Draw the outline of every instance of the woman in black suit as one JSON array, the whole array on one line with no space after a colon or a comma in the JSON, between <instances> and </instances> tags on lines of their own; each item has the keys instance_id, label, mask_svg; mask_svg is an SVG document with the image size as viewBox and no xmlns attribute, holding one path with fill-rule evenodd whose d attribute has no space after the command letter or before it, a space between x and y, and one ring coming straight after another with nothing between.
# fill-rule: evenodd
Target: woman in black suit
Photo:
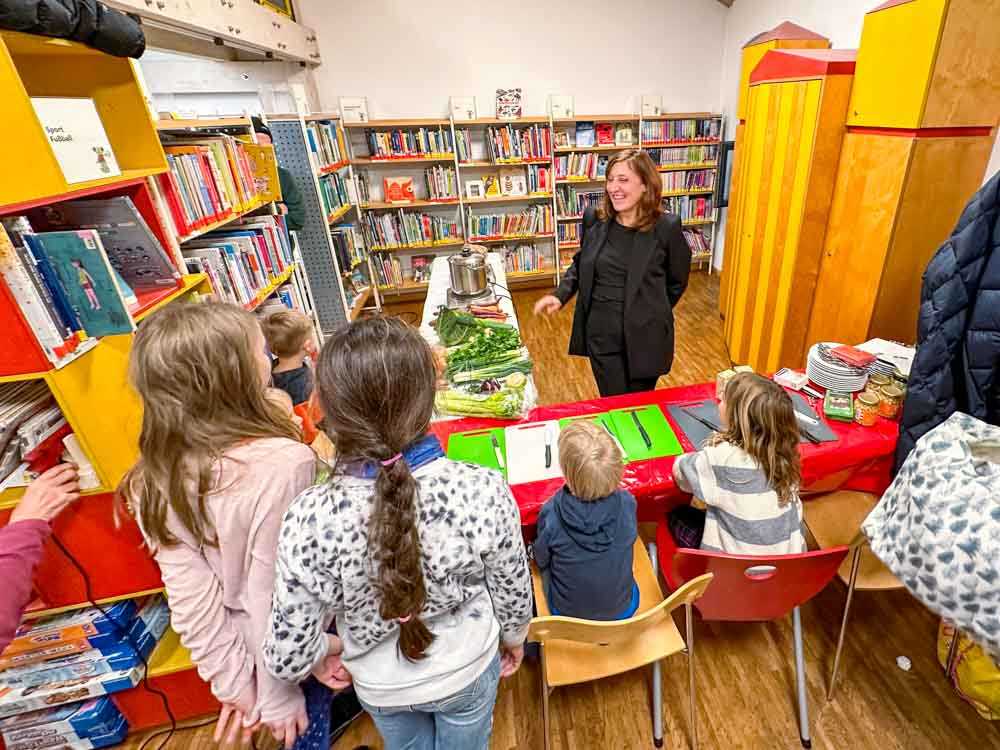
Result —
<instances>
[{"instance_id":1,"label":"woman in black suit","mask_svg":"<svg viewBox=\"0 0 1000 750\"><path fill-rule=\"evenodd\" d=\"M547 295L536 303L535 313L555 314L578 292L569 349L571 355L588 356L601 397L654 389L659 376L668 373L673 362L674 340L673 310L687 287L692 255L681 231L681 219L673 214L664 214L661 207L661 180L652 159L641 149L627 149L609 159L605 194L600 208L590 208L584 213L581 246L553 295Z\"/></svg>"}]
</instances>

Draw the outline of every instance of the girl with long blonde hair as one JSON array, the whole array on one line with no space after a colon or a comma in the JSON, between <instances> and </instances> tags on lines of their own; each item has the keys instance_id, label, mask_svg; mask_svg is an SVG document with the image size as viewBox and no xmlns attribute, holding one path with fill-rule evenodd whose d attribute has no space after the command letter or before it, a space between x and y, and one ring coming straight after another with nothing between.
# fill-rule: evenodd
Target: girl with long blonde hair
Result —
<instances>
[{"instance_id":1,"label":"girl with long blonde hair","mask_svg":"<svg viewBox=\"0 0 1000 750\"><path fill-rule=\"evenodd\" d=\"M719 405L722 429L711 437L703 450L681 456L674 464L673 475L680 488L690 493L706 507L703 517L685 506L671 514L670 526L680 546L695 546L700 523L704 525L700 540L701 549L738 554L781 555L804 551L801 503L798 496L801 474L798 448L800 433L792 402L787 392L773 381L753 373L740 373L728 383Z\"/></svg>"},{"instance_id":2,"label":"girl with long blonde hair","mask_svg":"<svg viewBox=\"0 0 1000 750\"><path fill-rule=\"evenodd\" d=\"M294 497L315 481L315 455L299 441L299 432L286 410L266 395L271 368L260 326L252 314L236 306L219 304L174 304L151 316L138 329L129 364L131 381L143 404L139 462L124 477L118 492L136 518L160 568L170 605L172 625L223 708L216 729L216 739L246 740L259 724L266 724L288 748L305 729L307 723L302 689L272 678L260 661L260 646L266 630L273 591L275 551L282 516Z\"/></svg>"}]
</instances>

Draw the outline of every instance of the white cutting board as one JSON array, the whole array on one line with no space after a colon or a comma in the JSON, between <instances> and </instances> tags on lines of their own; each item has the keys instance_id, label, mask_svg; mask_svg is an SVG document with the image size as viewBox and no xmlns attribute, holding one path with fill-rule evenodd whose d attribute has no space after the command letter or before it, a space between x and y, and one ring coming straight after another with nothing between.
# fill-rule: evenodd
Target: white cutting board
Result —
<instances>
[{"instance_id":1,"label":"white cutting board","mask_svg":"<svg viewBox=\"0 0 1000 750\"><path fill-rule=\"evenodd\" d=\"M555 420L510 426L505 428L507 471L508 483L512 485L561 477L562 473L559 463L558 446L559 423ZM551 464L547 468L545 464L546 433L550 434L551 454Z\"/></svg>"}]
</instances>

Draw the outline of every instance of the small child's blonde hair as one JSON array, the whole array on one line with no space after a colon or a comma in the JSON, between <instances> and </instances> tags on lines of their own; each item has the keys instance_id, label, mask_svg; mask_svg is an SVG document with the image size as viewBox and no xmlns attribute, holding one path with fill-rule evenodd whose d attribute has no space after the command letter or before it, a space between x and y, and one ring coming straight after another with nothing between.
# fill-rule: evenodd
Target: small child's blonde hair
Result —
<instances>
[{"instance_id":1,"label":"small child's blonde hair","mask_svg":"<svg viewBox=\"0 0 1000 750\"><path fill-rule=\"evenodd\" d=\"M312 333L312 325L308 317L299 311L291 310L281 310L268 315L262 322L262 328L269 348L276 357L292 357L301 351L304 344Z\"/></svg>"},{"instance_id":2,"label":"small child's blonde hair","mask_svg":"<svg viewBox=\"0 0 1000 750\"><path fill-rule=\"evenodd\" d=\"M587 420L579 420L571 423L561 431L558 443L560 463L566 483L573 495L584 501L597 500L608 496L618 488L623 475L622 456L613 438L599 425Z\"/></svg>"}]
</instances>

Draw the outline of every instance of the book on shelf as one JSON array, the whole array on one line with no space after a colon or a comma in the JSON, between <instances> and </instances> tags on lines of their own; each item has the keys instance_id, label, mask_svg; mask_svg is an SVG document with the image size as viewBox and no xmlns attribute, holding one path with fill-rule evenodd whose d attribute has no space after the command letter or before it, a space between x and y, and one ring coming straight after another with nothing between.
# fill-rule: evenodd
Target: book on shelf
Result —
<instances>
[{"instance_id":1,"label":"book on shelf","mask_svg":"<svg viewBox=\"0 0 1000 750\"><path fill-rule=\"evenodd\" d=\"M560 185L556 195L558 216L562 217L581 216L588 208L600 206L605 191L581 190Z\"/></svg>"},{"instance_id":2,"label":"book on shelf","mask_svg":"<svg viewBox=\"0 0 1000 750\"><path fill-rule=\"evenodd\" d=\"M104 696L79 702L45 708L0 720L0 734L9 750L32 750L45 747L57 747L61 750L75 750L79 748L99 748L118 744L124 741L129 729L128 721L109 696Z\"/></svg>"},{"instance_id":3,"label":"book on shelf","mask_svg":"<svg viewBox=\"0 0 1000 750\"><path fill-rule=\"evenodd\" d=\"M590 152L575 152L568 154L555 156L555 174L557 179L570 179L574 178L587 179L596 179L604 176L609 158L608 154L601 154Z\"/></svg>"},{"instance_id":4,"label":"book on shelf","mask_svg":"<svg viewBox=\"0 0 1000 750\"><path fill-rule=\"evenodd\" d=\"M365 130L365 137L370 156L374 160L401 158L442 157L451 157L454 153L454 144L450 127L439 126L386 130Z\"/></svg>"},{"instance_id":5,"label":"book on shelf","mask_svg":"<svg viewBox=\"0 0 1000 750\"><path fill-rule=\"evenodd\" d=\"M547 165L533 164L527 166L527 189L530 194L548 194L552 192L552 181L551 168Z\"/></svg>"},{"instance_id":6,"label":"book on shelf","mask_svg":"<svg viewBox=\"0 0 1000 750\"><path fill-rule=\"evenodd\" d=\"M473 120L477 118L476 98L474 96L466 97L458 97L452 96L450 99L450 108L453 121L464 121Z\"/></svg>"},{"instance_id":7,"label":"book on shelf","mask_svg":"<svg viewBox=\"0 0 1000 750\"><path fill-rule=\"evenodd\" d=\"M429 200L446 200L458 198L458 181L454 167L437 165L424 170L424 175Z\"/></svg>"},{"instance_id":8,"label":"book on shelf","mask_svg":"<svg viewBox=\"0 0 1000 750\"><path fill-rule=\"evenodd\" d=\"M596 139L596 145L603 146L615 144L615 132L613 123L608 123L597 123L595 127Z\"/></svg>"},{"instance_id":9,"label":"book on shelf","mask_svg":"<svg viewBox=\"0 0 1000 750\"><path fill-rule=\"evenodd\" d=\"M713 196L709 195L701 196L694 195L690 196L684 195L663 198L663 210L668 213L676 214L684 221L714 219L714 205Z\"/></svg>"},{"instance_id":10,"label":"book on shelf","mask_svg":"<svg viewBox=\"0 0 1000 750\"><path fill-rule=\"evenodd\" d=\"M499 176L495 174L490 175L484 175L483 179L484 193L484 197L500 197L502 194L500 184Z\"/></svg>"},{"instance_id":11,"label":"book on shelf","mask_svg":"<svg viewBox=\"0 0 1000 750\"><path fill-rule=\"evenodd\" d=\"M682 233L693 255L698 256L703 256L712 252L711 245L704 232L699 228L686 228L682 228Z\"/></svg>"},{"instance_id":12,"label":"book on shelf","mask_svg":"<svg viewBox=\"0 0 1000 750\"><path fill-rule=\"evenodd\" d=\"M641 97L641 112L643 117L658 116L663 114L662 97L661 95L648 94Z\"/></svg>"},{"instance_id":13,"label":"book on shelf","mask_svg":"<svg viewBox=\"0 0 1000 750\"><path fill-rule=\"evenodd\" d=\"M614 144L620 146L631 146L635 145L635 132L632 123L615 123Z\"/></svg>"},{"instance_id":14,"label":"book on shelf","mask_svg":"<svg viewBox=\"0 0 1000 750\"><path fill-rule=\"evenodd\" d=\"M578 222L566 222L558 224L558 234L557 236L559 245L570 243L579 243L581 236L581 224Z\"/></svg>"},{"instance_id":15,"label":"book on shelf","mask_svg":"<svg viewBox=\"0 0 1000 750\"><path fill-rule=\"evenodd\" d=\"M121 175L121 170L93 99L73 97L31 97L31 104L46 134L53 153L67 183L72 184Z\"/></svg>"},{"instance_id":16,"label":"book on shelf","mask_svg":"<svg viewBox=\"0 0 1000 750\"><path fill-rule=\"evenodd\" d=\"M514 273L525 273L552 269L552 252L550 248L529 243L519 243L512 247L503 244L495 250L504 257L505 272L509 274Z\"/></svg>"},{"instance_id":17,"label":"book on shelf","mask_svg":"<svg viewBox=\"0 0 1000 750\"><path fill-rule=\"evenodd\" d=\"M654 121L644 121L641 127L642 143L659 143L699 141L704 142L718 142L721 136L721 118L696 118L676 120Z\"/></svg>"},{"instance_id":18,"label":"book on shelf","mask_svg":"<svg viewBox=\"0 0 1000 750\"><path fill-rule=\"evenodd\" d=\"M529 160L548 160L552 152L551 129L546 125L535 124L524 126L507 125L487 127L486 140L487 151L490 161L496 163Z\"/></svg>"},{"instance_id":19,"label":"book on shelf","mask_svg":"<svg viewBox=\"0 0 1000 750\"><path fill-rule=\"evenodd\" d=\"M659 166L686 165L714 165L718 159L718 145L680 145L680 146L652 148L646 147L647 151L654 162Z\"/></svg>"},{"instance_id":20,"label":"book on shelf","mask_svg":"<svg viewBox=\"0 0 1000 750\"><path fill-rule=\"evenodd\" d=\"M572 95L562 95L552 94L549 98L549 111L552 118L556 119L567 118L571 118L575 116L574 98Z\"/></svg>"},{"instance_id":21,"label":"book on shelf","mask_svg":"<svg viewBox=\"0 0 1000 750\"><path fill-rule=\"evenodd\" d=\"M351 181L339 172L323 175L319 180L320 192L324 213L327 216L351 204L350 195Z\"/></svg>"},{"instance_id":22,"label":"book on shelf","mask_svg":"<svg viewBox=\"0 0 1000 750\"><path fill-rule=\"evenodd\" d=\"M375 280L379 287L383 287L402 286L403 280L402 265L400 259L390 253L384 252L377 252L372 255L372 264L375 275Z\"/></svg>"},{"instance_id":23,"label":"book on shelf","mask_svg":"<svg viewBox=\"0 0 1000 750\"><path fill-rule=\"evenodd\" d=\"M576 124L575 137L575 146L579 148L588 148L595 145L595 126L594 122L579 122Z\"/></svg>"},{"instance_id":24,"label":"book on shelf","mask_svg":"<svg viewBox=\"0 0 1000 750\"><path fill-rule=\"evenodd\" d=\"M677 192L687 190L708 190L714 188L716 169L701 169L699 170L679 170L660 173L663 192Z\"/></svg>"},{"instance_id":25,"label":"book on shelf","mask_svg":"<svg viewBox=\"0 0 1000 750\"><path fill-rule=\"evenodd\" d=\"M134 330L134 323L103 248L99 234L94 230L79 230L23 234L23 240L39 267L47 266L46 276L50 278L50 290L53 284L59 287L80 326L79 330L91 337L129 333Z\"/></svg>"},{"instance_id":26,"label":"book on shelf","mask_svg":"<svg viewBox=\"0 0 1000 750\"><path fill-rule=\"evenodd\" d=\"M333 122L311 121L306 123L307 152L314 171L342 162L347 158L347 151L341 129Z\"/></svg>"},{"instance_id":27,"label":"book on shelf","mask_svg":"<svg viewBox=\"0 0 1000 750\"><path fill-rule=\"evenodd\" d=\"M415 255L410 258L410 264L412 272L412 280L417 283L429 281L431 274L431 267L435 257L434 255Z\"/></svg>"},{"instance_id":28,"label":"book on shelf","mask_svg":"<svg viewBox=\"0 0 1000 750\"><path fill-rule=\"evenodd\" d=\"M418 247L430 244L462 241L462 231L457 219L457 214L454 218L398 209L390 212L379 212L369 211L364 214L363 229L365 241L370 249Z\"/></svg>"},{"instance_id":29,"label":"book on shelf","mask_svg":"<svg viewBox=\"0 0 1000 750\"><path fill-rule=\"evenodd\" d=\"M462 163L473 160L472 139L471 133L467 128L455 130L455 146L459 162Z\"/></svg>"},{"instance_id":30,"label":"book on shelf","mask_svg":"<svg viewBox=\"0 0 1000 750\"><path fill-rule=\"evenodd\" d=\"M497 119L519 119L522 115L522 88L497 89L495 98Z\"/></svg>"},{"instance_id":31,"label":"book on shelf","mask_svg":"<svg viewBox=\"0 0 1000 750\"><path fill-rule=\"evenodd\" d=\"M465 180L465 197L471 199L479 199L485 197L485 187L484 180L480 179Z\"/></svg>"},{"instance_id":32,"label":"book on shelf","mask_svg":"<svg viewBox=\"0 0 1000 750\"><path fill-rule=\"evenodd\" d=\"M338 264L342 272L348 272L360 265L364 265L367 255L362 238L357 227L353 224L345 224L332 229L330 234Z\"/></svg>"},{"instance_id":33,"label":"book on shelf","mask_svg":"<svg viewBox=\"0 0 1000 750\"><path fill-rule=\"evenodd\" d=\"M358 203L364 204L371 203L370 174L362 171L356 171L354 183L356 187L357 199Z\"/></svg>"},{"instance_id":34,"label":"book on shelf","mask_svg":"<svg viewBox=\"0 0 1000 750\"><path fill-rule=\"evenodd\" d=\"M383 194L386 202L393 202L408 203L415 200L412 177L385 177L383 180Z\"/></svg>"},{"instance_id":35,"label":"book on shelf","mask_svg":"<svg viewBox=\"0 0 1000 750\"><path fill-rule=\"evenodd\" d=\"M246 305L253 303L264 290L270 287L274 279L286 272L293 262L290 238L282 217L263 216L244 220L227 228L210 232L185 245L182 249L190 272L204 272L209 276L215 294L223 301Z\"/></svg>"},{"instance_id":36,"label":"book on shelf","mask_svg":"<svg viewBox=\"0 0 1000 750\"><path fill-rule=\"evenodd\" d=\"M554 232L554 223L551 205L534 204L518 212L502 212L482 214L476 214L471 207L467 208L466 223L470 234L469 241L510 237L523 235L550 234Z\"/></svg>"},{"instance_id":37,"label":"book on shelf","mask_svg":"<svg viewBox=\"0 0 1000 750\"><path fill-rule=\"evenodd\" d=\"M118 272L131 289L139 292L176 287L180 282L180 273L174 266L159 240L150 228L130 197L121 196L101 199L77 200L54 204L30 211L28 217L33 227L39 230L92 229L98 232L112 268Z\"/></svg>"},{"instance_id":38,"label":"book on shelf","mask_svg":"<svg viewBox=\"0 0 1000 750\"><path fill-rule=\"evenodd\" d=\"M367 101L366 97L340 97L339 101L340 107L340 114L343 122L369 122L369 118Z\"/></svg>"},{"instance_id":39,"label":"book on shelf","mask_svg":"<svg viewBox=\"0 0 1000 750\"><path fill-rule=\"evenodd\" d=\"M569 131L564 129L560 129L556 131L554 138L556 148L568 148L574 145L571 140Z\"/></svg>"},{"instance_id":40,"label":"book on shelf","mask_svg":"<svg viewBox=\"0 0 1000 750\"><path fill-rule=\"evenodd\" d=\"M520 167L508 167L504 168L500 168L498 178L501 195L506 196L525 196L528 192L526 173L524 169Z\"/></svg>"}]
</instances>

